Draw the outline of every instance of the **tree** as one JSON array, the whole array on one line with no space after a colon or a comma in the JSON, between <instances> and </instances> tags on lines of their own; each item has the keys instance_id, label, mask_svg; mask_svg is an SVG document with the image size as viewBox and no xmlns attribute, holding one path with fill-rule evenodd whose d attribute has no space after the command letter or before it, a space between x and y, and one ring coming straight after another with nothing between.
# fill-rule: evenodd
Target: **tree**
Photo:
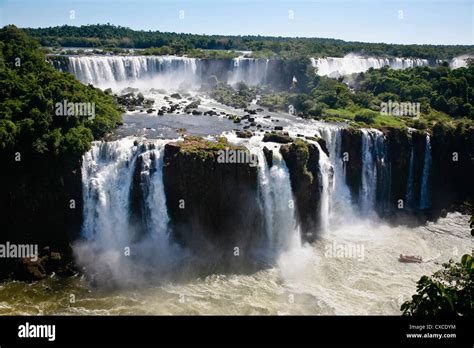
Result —
<instances>
[{"instance_id":1,"label":"tree","mask_svg":"<svg viewBox=\"0 0 474 348\"><path fill-rule=\"evenodd\" d=\"M473 275L474 265L472 257L467 254L462 256L461 261L456 263L451 260L447 263L443 264L443 269L436 272L430 277L426 276L421 277L417 284L417 293L413 295L411 300L402 304L401 309L404 315L474 315L474 309L473 297L474 291L474 280Z\"/></svg>"}]
</instances>

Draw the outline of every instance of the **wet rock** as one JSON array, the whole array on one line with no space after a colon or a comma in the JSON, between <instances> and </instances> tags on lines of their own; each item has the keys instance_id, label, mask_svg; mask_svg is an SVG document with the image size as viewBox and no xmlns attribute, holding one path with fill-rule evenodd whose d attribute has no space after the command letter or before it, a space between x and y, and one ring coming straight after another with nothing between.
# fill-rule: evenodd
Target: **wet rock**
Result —
<instances>
[{"instance_id":1,"label":"wet rock","mask_svg":"<svg viewBox=\"0 0 474 348\"><path fill-rule=\"evenodd\" d=\"M269 168L271 168L273 165L273 151L268 149L265 145L263 148L263 152L267 163Z\"/></svg>"},{"instance_id":2,"label":"wet rock","mask_svg":"<svg viewBox=\"0 0 474 348\"><path fill-rule=\"evenodd\" d=\"M293 142L293 139L288 135L283 133L273 132L266 132L263 139L263 142L274 142L284 144Z\"/></svg>"},{"instance_id":3,"label":"wet rock","mask_svg":"<svg viewBox=\"0 0 474 348\"><path fill-rule=\"evenodd\" d=\"M237 137L242 138L251 138L253 135L254 134L250 131L237 131L236 133Z\"/></svg>"},{"instance_id":4,"label":"wet rock","mask_svg":"<svg viewBox=\"0 0 474 348\"><path fill-rule=\"evenodd\" d=\"M344 163L346 175L346 182L350 189L353 198L358 199L362 181L362 133L360 129L350 128L346 128L341 131L341 151L343 158L347 159Z\"/></svg>"},{"instance_id":5,"label":"wet rock","mask_svg":"<svg viewBox=\"0 0 474 348\"><path fill-rule=\"evenodd\" d=\"M322 186L322 180L319 167L319 150L316 145L307 142L301 139L296 139L294 143L289 145L282 145L280 151L287 165L289 172L291 185L295 201L296 212L299 219L302 237L309 241L314 241L317 232L320 226L319 215L314 213L320 210Z\"/></svg>"}]
</instances>

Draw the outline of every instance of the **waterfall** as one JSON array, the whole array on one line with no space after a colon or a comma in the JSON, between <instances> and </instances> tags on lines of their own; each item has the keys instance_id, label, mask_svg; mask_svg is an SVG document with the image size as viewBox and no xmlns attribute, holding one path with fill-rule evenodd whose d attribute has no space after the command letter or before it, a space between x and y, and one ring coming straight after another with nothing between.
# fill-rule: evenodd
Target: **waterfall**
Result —
<instances>
[{"instance_id":1,"label":"waterfall","mask_svg":"<svg viewBox=\"0 0 474 348\"><path fill-rule=\"evenodd\" d=\"M372 130L374 145L374 155L376 163L376 193L377 211L383 215L389 213L390 209L390 196L391 178L387 152L388 152L384 134L380 131L376 130Z\"/></svg>"},{"instance_id":2,"label":"waterfall","mask_svg":"<svg viewBox=\"0 0 474 348\"><path fill-rule=\"evenodd\" d=\"M268 177L267 186L264 190L264 196L265 216L267 228L270 235L271 245L276 252L282 251L288 248L291 242L291 236L297 234L297 225L294 213L294 207L291 203L293 199L288 169L284 160L279 152L273 151L273 165L270 169L265 161L264 165L266 168ZM260 183L265 187L265 182Z\"/></svg>"},{"instance_id":3,"label":"waterfall","mask_svg":"<svg viewBox=\"0 0 474 348\"><path fill-rule=\"evenodd\" d=\"M92 149L83 156L82 173L84 209L84 219L82 233L85 238L98 241L104 245L114 245L126 243L129 239L127 238L129 209L129 194L131 186L131 179L135 162L139 151L131 138L126 138L113 142L94 142Z\"/></svg>"},{"instance_id":4,"label":"waterfall","mask_svg":"<svg viewBox=\"0 0 474 348\"><path fill-rule=\"evenodd\" d=\"M451 69L464 68L462 67L467 68L468 64L467 63L469 59L473 59L474 57L474 55L465 54L467 55L463 55L453 58L449 63L449 65Z\"/></svg>"},{"instance_id":5,"label":"waterfall","mask_svg":"<svg viewBox=\"0 0 474 348\"><path fill-rule=\"evenodd\" d=\"M336 77L358 73L367 71L370 68L379 69L387 65L394 69L405 69L420 66L426 66L430 64L427 59L406 58L386 58L364 57L353 54L349 54L341 58L337 57L316 58L311 58L312 66L318 69L317 74L323 76Z\"/></svg>"},{"instance_id":6,"label":"waterfall","mask_svg":"<svg viewBox=\"0 0 474 348\"><path fill-rule=\"evenodd\" d=\"M85 240L76 245L75 252L79 262L91 273L105 281L130 282L140 281L149 278L150 274L157 276L169 271L169 266L184 255L180 249L168 239L168 216L162 179L163 151L166 141L157 140L152 143L140 144L128 137L116 141L106 142L94 142L92 149L83 156L82 175L83 186L84 218L82 229L82 235ZM144 196L143 219L141 223L130 219L131 205L131 193L134 180L139 180L139 186ZM133 232L138 228L133 224L140 224L145 233L137 237ZM133 176L136 170L140 174L138 178ZM137 167L139 156L141 167ZM130 256L125 255L128 249Z\"/></svg>"},{"instance_id":7,"label":"waterfall","mask_svg":"<svg viewBox=\"0 0 474 348\"><path fill-rule=\"evenodd\" d=\"M341 151L342 138L341 133L341 128L337 127L325 127L318 131L319 136L325 140L329 151L329 160L333 170L332 181L329 181L329 197L330 201L329 203L330 211L329 211L331 220L334 220L334 224L338 224L347 219L347 216L341 216L340 211L344 211L352 215L352 205L350 189L347 185L345 178L345 172L343 159Z\"/></svg>"},{"instance_id":8,"label":"waterfall","mask_svg":"<svg viewBox=\"0 0 474 348\"><path fill-rule=\"evenodd\" d=\"M253 137L249 142L244 145L258 158L258 179L261 204L263 208L265 221L265 229L268 242L268 249L263 252L273 261L276 256L299 243L300 237L295 215L295 211L289 173L287 166L279 151L279 144L273 143L261 143L261 137ZM270 168L265 158L263 150L263 146L272 147L272 158L273 164ZM230 142L242 145L242 140L235 137L233 133L226 134Z\"/></svg>"},{"instance_id":9,"label":"waterfall","mask_svg":"<svg viewBox=\"0 0 474 348\"><path fill-rule=\"evenodd\" d=\"M204 59L173 56L68 56L69 62L66 69L60 64L53 60L54 65L57 69L66 70L76 76L78 80L85 84L92 84L101 88L111 88L116 89L130 87L136 87L142 89L158 88L175 90L182 89L195 89L201 86L202 81L207 81L208 74L216 74L224 81L233 85L239 82L243 82L248 85L255 85L267 83L270 59L262 59L238 57L231 60L230 66L224 66L223 75L218 64L210 68L207 64L203 64Z\"/></svg>"},{"instance_id":10,"label":"waterfall","mask_svg":"<svg viewBox=\"0 0 474 348\"><path fill-rule=\"evenodd\" d=\"M406 200L406 209L408 210L412 210L414 206L414 195L413 191L414 179L414 151L413 144L411 144L411 147L410 158L408 175L407 184L407 188L405 200Z\"/></svg>"},{"instance_id":11,"label":"waterfall","mask_svg":"<svg viewBox=\"0 0 474 348\"><path fill-rule=\"evenodd\" d=\"M430 205L430 197L429 178L430 174L432 157L431 152L431 148L430 137L427 133L425 140L425 147L424 160L422 178L421 188L420 203L420 209L427 209Z\"/></svg>"},{"instance_id":12,"label":"waterfall","mask_svg":"<svg viewBox=\"0 0 474 348\"><path fill-rule=\"evenodd\" d=\"M82 169L84 208L84 219L82 234L86 239L99 241L104 244L111 245L122 244L131 240L129 232L131 228L129 220L130 208L130 195L133 178L133 173L137 164L138 155L142 160L140 171L140 186L145 197L145 224L150 234L156 233L165 234L169 219L167 214L162 179L162 160L163 140L156 143L138 145L132 138L128 137L116 141L108 142L94 142L92 149L84 155Z\"/></svg>"},{"instance_id":13,"label":"waterfall","mask_svg":"<svg viewBox=\"0 0 474 348\"><path fill-rule=\"evenodd\" d=\"M320 216L320 228L321 232L326 232L329 227L330 201L330 195L332 191L332 174L333 168L328 156L326 154L322 149L319 143L315 142L319 150L319 167L321 175L322 189L321 193Z\"/></svg>"},{"instance_id":14,"label":"waterfall","mask_svg":"<svg viewBox=\"0 0 474 348\"><path fill-rule=\"evenodd\" d=\"M233 85L239 82L243 82L248 85L254 85L263 84L266 82L268 69L269 60L267 59L246 58L242 57L232 59L232 66L230 72L229 71L228 83Z\"/></svg>"},{"instance_id":15,"label":"waterfall","mask_svg":"<svg viewBox=\"0 0 474 348\"><path fill-rule=\"evenodd\" d=\"M367 215L373 211L375 201L377 184L377 169L374 160L374 143L372 135L373 130L362 129L362 184L360 198L360 207L363 214Z\"/></svg>"},{"instance_id":16,"label":"waterfall","mask_svg":"<svg viewBox=\"0 0 474 348\"><path fill-rule=\"evenodd\" d=\"M90 84L103 88L112 88L134 86L148 88L164 88L177 89L183 85L192 85L197 83L197 60L193 58L170 56L70 56L68 71L73 74L83 83Z\"/></svg>"}]
</instances>

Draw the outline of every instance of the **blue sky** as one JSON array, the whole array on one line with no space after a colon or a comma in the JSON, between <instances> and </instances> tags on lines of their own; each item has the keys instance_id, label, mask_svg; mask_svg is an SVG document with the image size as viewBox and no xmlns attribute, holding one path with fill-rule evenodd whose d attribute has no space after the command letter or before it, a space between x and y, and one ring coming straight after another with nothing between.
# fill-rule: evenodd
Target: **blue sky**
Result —
<instances>
[{"instance_id":1,"label":"blue sky","mask_svg":"<svg viewBox=\"0 0 474 348\"><path fill-rule=\"evenodd\" d=\"M405 1L393 0L300 0L293 1L247 0L174 0L0 0L0 25L14 24L20 27L43 27L67 24L76 25L107 23L124 26L140 30L155 30L204 34L249 35L325 37L354 41L397 43L440 44L474 44L474 0L409 0ZM70 18L73 10L76 18Z\"/></svg>"}]
</instances>

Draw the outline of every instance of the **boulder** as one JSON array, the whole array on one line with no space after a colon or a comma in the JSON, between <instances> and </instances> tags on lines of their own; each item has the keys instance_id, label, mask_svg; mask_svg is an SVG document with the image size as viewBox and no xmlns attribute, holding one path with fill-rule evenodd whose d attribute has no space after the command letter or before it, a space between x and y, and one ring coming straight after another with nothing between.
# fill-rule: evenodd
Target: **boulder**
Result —
<instances>
[{"instance_id":1,"label":"boulder","mask_svg":"<svg viewBox=\"0 0 474 348\"><path fill-rule=\"evenodd\" d=\"M288 135L283 133L273 132L266 132L264 135L263 142L274 142L284 144L293 142L293 139Z\"/></svg>"},{"instance_id":2,"label":"boulder","mask_svg":"<svg viewBox=\"0 0 474 348\"><path fill-rule=\"evenodd\" d=\"M237 137L242 138L251 138L254 134L250 131L236 131L236 133Z\"/></svg>"}]
</instances>

